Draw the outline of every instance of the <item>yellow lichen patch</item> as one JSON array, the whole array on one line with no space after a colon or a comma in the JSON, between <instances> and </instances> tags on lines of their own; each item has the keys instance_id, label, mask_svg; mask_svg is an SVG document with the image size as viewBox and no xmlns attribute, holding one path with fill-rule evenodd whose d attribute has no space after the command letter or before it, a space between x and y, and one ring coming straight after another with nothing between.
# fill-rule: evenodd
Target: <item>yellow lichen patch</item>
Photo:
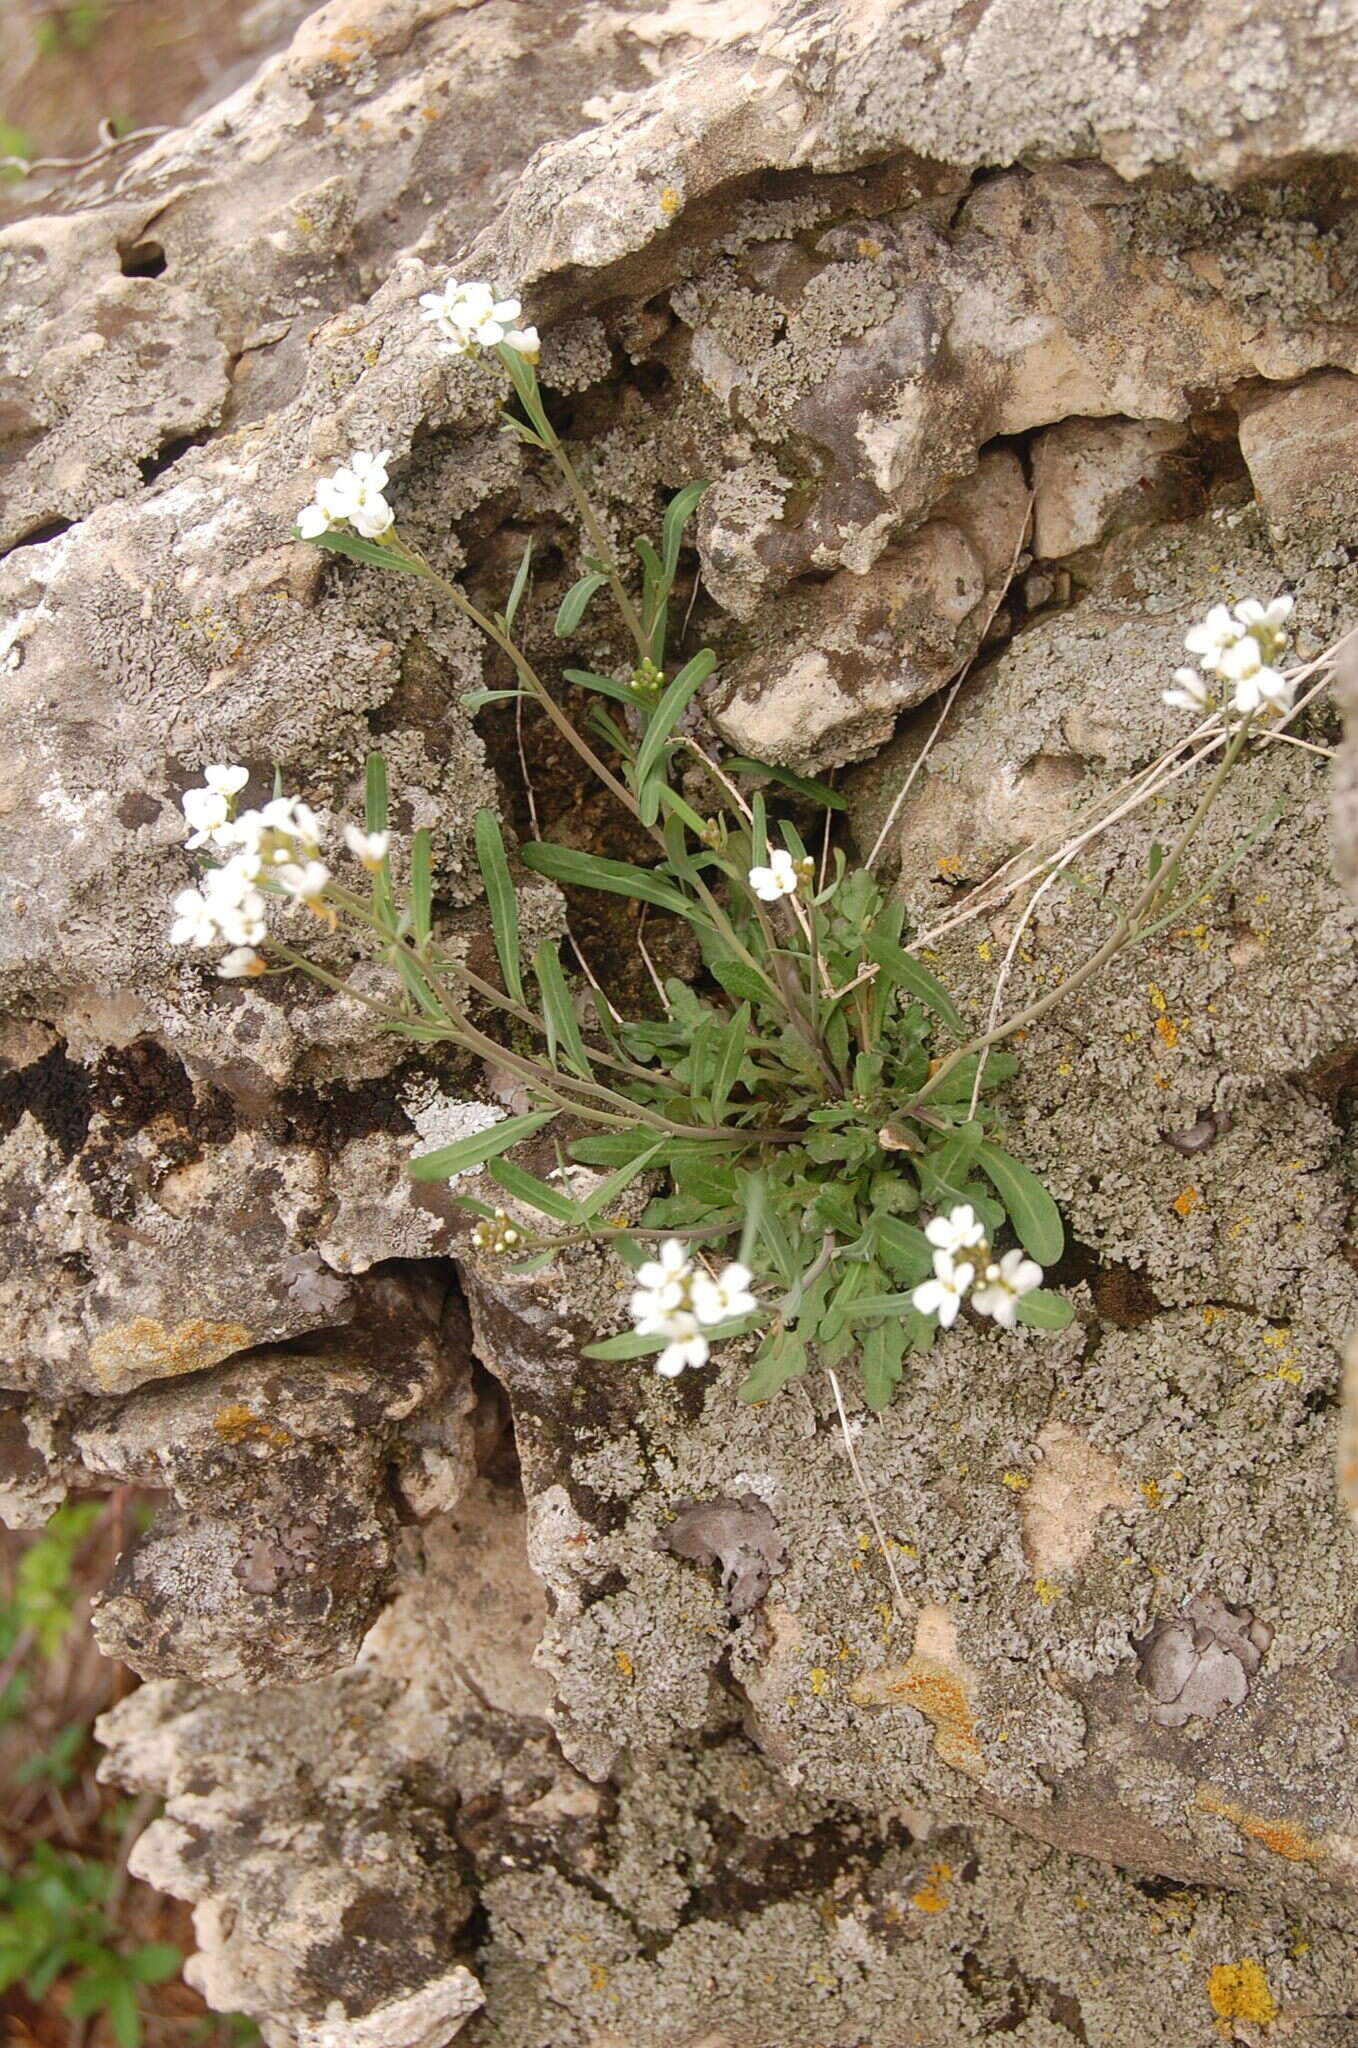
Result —
<instances>
[{"instance_id":1,"label":"yellow lichen patch","mask_svg":"<svg viewBox=\"0 0 1358 2048\"><path fill-rule=\"evenodd\" d=\"M1166 1046L1172 1049L1177 1045L1180 1034L1180 1026L1168 1015L1156 1017L1155 1030Z\"/></svg>"},{"instance_id":2,"label":"yellow lichen patch","mask_svg":"<svg viewBox=\"0 0 1358 2048\"><path fill-rule=\"evenodd\" d=\"M604 1990L608 1983L608 1972L605 1966L597 1962L590 1965L590 1975L591 1989L596 1992Z\"/></svg>"},{"instance_id":3,"label":"yellow lichen patch","mask_svg":"<svg viewBox=\"0 0 1358 2048\"><path fill-rule=\"evenodd\" d=\"M937 866L946 877L956 877L962 873L962 862L960 857L955 855L938 856Z\"/></svg>"},{"instance_id":4,"label":"yellow lichen patch","mask_svg":"<svg viewBox=\"0 0 1358 2048\"><path fill-rule=\"evenodd\" d=\"M261 1420L244 1402L235 1402L222 1407L213 1415L213 1426L218 1435L228 1444L237 1445L250 1440L267 1442L282 1447L293 1441L290 1432Z\"/></svg>"},{"instance_id":5,"label":"yellow lichen patch","mask_svg":"<svg viewBox=\"0 0 1358 2048\"><path fill-rule=\"evenodd\" d=\"M952 1875L951 1866L940 1862L931 1865L920 1886L911 1896L911 1903L921 1912L936 1913L946 1909L950 1902L946 1886Z\"/></svg>"},{"instance_id":6,"label":"yellow lichen patch","mask_svg":"<svg viewBox=\"0 0 1358 2048\"><path fill-rule=\"evenodd\" d=\"M1052 1605L1062 1594L1062 1586L1049 1579L1040 1577L1034 1581L1034 1591L1037 1598L1044 1607Z\"/></svg>"},{"instance_id":7,"label":"yellow lichen patch","mask_svg":"<svg viewBox=\"0 0 1358 2048\"><path fill-rule=\"evenodd\" d=\"M100 1333L90 1344L90 1363L104 1389L115 1391L147 1381L202 1370L252 1343L252 1333L239 1323L189 1318L170 1328L154 1318L142 1316Z\"/></svg>"},{"instance_id":8,"label":"yellow lichen patch","mask_svg":"<svg viewBox=\"0 0 1358 2048\"><path fill-rule=\"evenodd\" d=\"M1194 1185L1188 1184L1175 1199L1172 1206L1176 1213L1182 1217L1190 1215L1202 1200L1200 1192Z\"/></svg>"},{"instance_id":9,"label":"yellow lichen patch","mask_svg":"<svg viewBox=\"0 0 1358 2048\"><path fill-rule=\"evenodd\" d=\"M678 213L682 205L682 198L678 189L671 185L666 185L660 192L658 203L661 214L668 220Z\"/></svg>"},{"instance_id":10,"label":"yellow lichen patch","mask_svg":"<svg viewBox=\"0 0 1358 2048\"><path fill-rule=\"evenodd\" d=\"M1248 1811L1209 1783L1197 1787L1192 1804L1196 1810L1226 1819L1248 1837L1259 1842L1273 1853L1289 1861L1315 1863L1322 1861L1326 1852L1323 1844L1309 1836L1300 1824L1291 1820L1276 1820Z\"/></svg>"},{"instance_id":11,"label":"yellow lichen patch","mask_svg":"<svg viewBox=\"0 0 1358 2048\"><path fill-rule=\"evenodd\" d=\"M871 260L878 258L882 253L882 244L875 239L867 237L858 237L856 244L856 251L860 258Z\"/></svg>"},{"instance_id":12,"label":"yellow lichen patch","mask_svg":"<svg viewBox=\"0 0 1358 2048\"><path fill-rule=\"evenodd\" d=\"M630 1679L634 1676L634 1669L631 1659L624 1650L618 1649L615 1653L615 1659L618 1669L625 1678Z\"/></svg>"},{"instance_id":13,"label":"yellow lichen patch","mask_svg":"<svg viewBox=\"0 0 1358 2048\"><path fill-rule=\"evenodd\" d=\"M1023 1473L1013 1470L1007 1470L1001 1476L1001 1481L1004 1486L1014 1491L1021 1491L1027 1489L1030 1484L1029 1478Z\"/></svg>"},{"instance_id":14,"label":"yellow lichen patch","mask_svg":"<svg viewBox=\"0 0 1358 2048\"><path fill-rule=\"evenodd\" d=\"M810 1676L810 1682L813 1695L818 1696L823 1695L827 1687L829 1676L827 1669L821 1666L811 1667Z\"/></svg>"},{"instance_id":15,"label":"yellow lichen patch","mask_svg":"<svg viewBox=\"0 0 1358 2048\"><path fill-rule=\"evenodd\" d=\"M1163 1015L1167 1008L1166 999L1161 989L1156 985L1148 985L1148 992L1153 1008L1159 1013Z\"/></svg>"},{"instance_id":16,"label":"yellow lichen patch","mask_svg":"<svg viewBox=\"0 0 1358 2048\"><path fill-rule=\"evenodd\" d=\"M1069 1579L1093 1546L1099 1519L1107 1509L1129 1507L1133 1498L1114 1459L1090 1444L1065 1423L1049 1422L1036 1440L1040 1457L1023 1496L1021 1509L1023 1548L1038 1584Z\"/></svg>"},{"instance_id":17,"label":"yellow lichen patch","mask_svg":"<svg viewBox=\"0 0 1358 2048\"><path fill-rule=\"evenodd\" d=\"M1152 1479L1147 1481L1139 1483L1138 1489L1142 1494L1151 1510L1158 1510L1163 1504L1163 1494L1158 1482Z\"/></svg>"},{"instance_id":18,"label":"yellow lichen patch","mask_svg":"<svg viewBox=\"0 0 1358 2048\"><path fill-rule=\"evenodd\" d=\"M930 1605L919 1612L912 1655L901 1665L879 1667L860 1676L850 1688L850 1696L858 1706L908 1706L923 1714L934 1726L934 1752L949 1766L975 1779L984 1774L984 1757L974 1732L975 1720L972 1703L977 1676L958 1653L955 1624L943 1609Z\"/></svg>"},{"instance_id":19,"label":"yellow lichen patch","mask_svg":"<svg viewBox=\"0 0 1358 2048\"><path fill-rule=\"evenodd\" d=\"M1268 1986L1264 1970L1253 1958L1242 1958L1238 1962L1218 1964L1210 1971L1207 1982L1208 1997L1214 2012L1222 2020L1241 2018L1268 2025L1277 2015L1277 2006Z\"/></svg>"}]
</instances>

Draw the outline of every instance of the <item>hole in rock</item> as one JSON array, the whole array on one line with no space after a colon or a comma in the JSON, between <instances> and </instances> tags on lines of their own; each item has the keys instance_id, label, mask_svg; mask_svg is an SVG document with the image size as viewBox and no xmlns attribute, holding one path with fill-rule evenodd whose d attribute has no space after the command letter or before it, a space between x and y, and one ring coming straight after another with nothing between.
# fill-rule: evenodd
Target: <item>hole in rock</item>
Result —
<instances>
[{"instance_id":1,"label":"hole in rock","mask_svg":"<svg viewBox=\"0 0 1358 2048\"><path fill-rule=\"evenodd\" d=\"M154 278L163 274L168 266L164 248L152 238L137 243L120 252L120 270L125 277Z\"/></svg>"},{"instance_id":2,"label":"hole in rock","mask_svg":"<svg viewBox=\"0 0 1358 2048\"><path fill-rule=\"evenodd\" d=\"M203 444L206 435L199 433L171 437L162 443L154 455L143 458L138 462L138 468L144 482L148 484L155 481L192 449Z\"/></svg>"}]
</instances>

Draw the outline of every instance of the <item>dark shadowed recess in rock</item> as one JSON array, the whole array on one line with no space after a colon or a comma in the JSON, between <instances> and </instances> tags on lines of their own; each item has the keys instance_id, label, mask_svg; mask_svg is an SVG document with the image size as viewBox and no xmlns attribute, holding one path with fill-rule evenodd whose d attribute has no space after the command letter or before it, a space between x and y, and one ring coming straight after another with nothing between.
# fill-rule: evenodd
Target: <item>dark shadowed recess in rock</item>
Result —
<instances>
[{"instance_id":1,"label":"dark shadowed recess in rock","mask_svg":"<svg viewBox=\"0 0 1358 2048\"><path fill-rule=\"evenodd\" d=\"M10 547L0 550L0 561L22 548L46 544L69 531L76 522L68 518L55 518L38 525L11 543Z\"/></svg>"}]
</instances>

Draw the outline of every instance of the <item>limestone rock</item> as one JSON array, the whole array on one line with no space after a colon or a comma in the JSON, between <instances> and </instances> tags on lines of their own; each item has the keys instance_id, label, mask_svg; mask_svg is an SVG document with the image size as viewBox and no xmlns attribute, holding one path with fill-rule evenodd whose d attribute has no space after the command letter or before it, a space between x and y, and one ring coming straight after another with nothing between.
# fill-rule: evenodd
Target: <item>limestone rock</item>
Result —
<instances>
[{"instance_id":1,"label":"limestone rock","mask_svg":"<svg viewBox=\"0 0 1358 2048\"><path fill-rule=\"evenodd\" d=\"M1350 549L1358 532L1358 493L1354 481L1358 455L1358 377L1329 372L1285 391L1263 394L1241 406L1240 443L1279 560L1292 574L1302 574L1337 545Z\"/></svg>"},{"instance_id":2,"label":"limestone rock","mask_svg":"<svg viewBox=\"0 0 1358 2048\"><path fill-rule=\"evenodd\" d=\"M1138 421L1100 422L1071 420L1055 425L1036 437L1032 450L1034 490L1034 553L1048 559L1070 555L1105 538L1116 525L1148 523L1185 509L1186 482L1176 458L1189 438L1183 426Z\"/></svg>"}]
</instances>

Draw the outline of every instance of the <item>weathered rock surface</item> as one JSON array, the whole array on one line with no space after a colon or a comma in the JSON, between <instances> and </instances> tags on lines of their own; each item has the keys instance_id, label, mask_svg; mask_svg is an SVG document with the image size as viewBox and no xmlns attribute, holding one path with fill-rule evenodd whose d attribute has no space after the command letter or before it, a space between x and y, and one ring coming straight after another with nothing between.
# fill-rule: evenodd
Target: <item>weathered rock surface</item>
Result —
<instances>
[{"instance_id":1,"label":"weathered rock surface","mask_svg":"<svg viewBox=\"0 0 1358 2048\"><path fill-rule=\"evenodd\" d=\"M352 996L217 983L167 945L168 895L188 880L175 799L205 760L235 758L339 813L357 810L367 747L386 751L401 829L433 825L447 933L484 947L470 821L494 797L525 827L513 730L474 726L458 699L495 674L427 595L300 551L288 529L317 472L355 445L389 445L402 520L441 565L499 604L528 534L539 544L523 631L543 653L578 551L558 488L496 430L494 383L433 353L416 301L451 268L523 285L577 459L623 541L692 475L711 476L684 591L724 663L694 719L775 762L847 777L852 833L882 856L963 1006L982 1017L1025 901L964 925L965 885L1079 818L1178 733L1158 694L1188 626L1214 602L1293 587L1303 654L1352 624L1358 10L1331 6L934 4L534 9L369 0L325 7L233 98L111 173L87 172L1 231L0 424L9 554L0 566L1 1306L0 1500L31 1521L67 1487L131 1480L171 1496L104 1600L103 1641L153 1679L105 1724L118 1777L166 1797L138 1867L195 1903L208 1997L258 2016L278 2048L436 2048L455 2034L489 2048L719 2048L1089 2041L1260 2042L1271 2019L1306 2048L1350 2048L1358 1848L1352 1526L1335 1495L1341 1351L1358 1309L1350 1221L1358 914L1331 874L1323 752L1261 748L1211 823L1206 872L1282 797L1281 819L1181 923L1032 1031L1004 1105L1012 1139L1063 1201L1078 1322L1059 1339L959 1328L853 1436L906 1595L899 1611L820 1380L754 1412L735 1404L738 1358L676 1386L580 1356L619 1317L625 1282L602 1254L517 1281L464 1257L470 1344L445 1260L467 1249L443 1196L407 1182L402 1162L481 1078L380 1036ZM1182 785L1041 896L1007 971L1019 1000L1069 974L1192 796ZM525 723L545 816L606 834ZM1358 765L1339 765L1338 868L1358 878ZM606 670L620 651L591 619L574 658ZM977 663L928 758L941 688ZM525 925L560 917L548 891L524 892Z\"/></svg>"}]
</instances>

